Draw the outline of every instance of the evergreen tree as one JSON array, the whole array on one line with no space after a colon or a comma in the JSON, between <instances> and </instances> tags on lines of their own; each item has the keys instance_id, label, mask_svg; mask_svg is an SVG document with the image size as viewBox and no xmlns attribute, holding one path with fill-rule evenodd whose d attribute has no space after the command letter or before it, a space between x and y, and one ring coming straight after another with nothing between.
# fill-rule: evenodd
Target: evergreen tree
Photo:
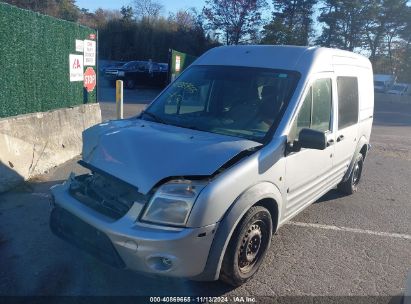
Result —
<instances>
[{"instance_id":1,"label":"evergreen tree","mask_svg":"<svg viewBox=\"0 0 411 304\"><path fill-rule=\"evenodd\" d=\"M323 0L323 5L320 9L321 13L318 19L324 24L321 35L318 38L316 42L317 44L329 47L335 47L352 51L356 48L362 46L362 36L364 32L364 27L367 22L367 19L370 18L369 11L368 1L352 0Z\"/></svg>"},{"instance_id":2,"label":"evergreen tree","mask_svg":"<svg viewBox=\"0 0 411 304\"><path fill-rule=\"evenodd\" d=\"M314 7L318 0L293 0L289 1L285 0L274 0L273 2L274 10L272 20L269 24L264 27L262 43L273 44L302 45L309 45L313 32L312 28L313 26L313 17Z\"/></svg>"},{"instance_id":3,"label":"evergreen tree","mask_svg":"<svg viewBox=\"0 0 411 304\"><path fill-rule=\"evenodd\" d=\"M122 6L120 10L122 16L122 20L127 22L131 22L133 20L134 12L132 7L130 6Z\"/></svg>"}]
</instances>

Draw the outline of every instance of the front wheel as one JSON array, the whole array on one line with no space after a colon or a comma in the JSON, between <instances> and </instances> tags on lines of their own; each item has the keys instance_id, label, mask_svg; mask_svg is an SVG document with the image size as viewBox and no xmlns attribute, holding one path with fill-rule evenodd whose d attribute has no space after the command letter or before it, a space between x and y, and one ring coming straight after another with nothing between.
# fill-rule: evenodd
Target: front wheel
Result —
<instances>
[{"instance_id":1,"label":"front wheel","mask_svg":"<svg viewBox=\"0 0 411 304\"><path fill-rule=\"evenodd\" d=\"M363 155L359 152L355 161L353 168L349 177L346 181L342 182L337 186L338 190L346 194L352 194L358 190L358 185L360 181L362 172L364 159L363 160Z\"/></svg>"},{"instance_id":2,"label":"front wheel","mask_svg":"<svg viewBox=\"0 0 411 304\"><path fill-rule=\"evenodd\" d=\"M126 88L129 89L135 89L136 85L136 84L135 80L131 79L126 79L125 84Z\"/></svg>"},{"instance_id":3,"label":"front wheel","mask_svg":"<svg viewBox=\"0 0 411 304\"><path fill-rule=\"evenodd\" d=\"M271 243L272 231L272 221L270 213L267 209L261 206L254 206L247 212L235 230L231 238L225 253L220 274L220 279L225 282L233 286L240 286L249 280L257 271L260 266Z\"/></svg>"}]
</instances>

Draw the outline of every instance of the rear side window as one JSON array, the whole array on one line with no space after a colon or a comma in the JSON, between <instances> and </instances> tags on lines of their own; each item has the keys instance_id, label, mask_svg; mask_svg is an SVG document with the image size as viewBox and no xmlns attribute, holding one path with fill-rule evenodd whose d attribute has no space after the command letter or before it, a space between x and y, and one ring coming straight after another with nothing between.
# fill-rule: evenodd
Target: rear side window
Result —
<instances>
[{"instance_id":1,"label":"rear side window","mask_svg":"<svg viewBox=\"0 0 411 304\"><path fill-rule=\"evenodd\" d=\"M355 77L337 77L338 104L338 128L341 129L348 127L358 122L358 105L359 101L358 92L358 79Z\"/></svg>"}]
</instances>

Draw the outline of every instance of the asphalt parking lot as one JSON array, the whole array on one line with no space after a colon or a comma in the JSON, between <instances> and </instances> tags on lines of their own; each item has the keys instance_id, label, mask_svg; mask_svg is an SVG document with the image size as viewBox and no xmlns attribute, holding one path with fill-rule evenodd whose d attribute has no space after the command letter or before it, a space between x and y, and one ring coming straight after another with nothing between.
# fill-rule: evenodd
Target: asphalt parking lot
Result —
<instances>
[{"instance_id":1,"label":"asphalt parking lot","mask_svg":"<svg viewBox=\"0 0 411 304\"><path fill-rule=\"evenodd\" d=\"M404 292L407 274L411 268L411 103L390 103L385 95L378 95L376 101L375 118L372 136L372 149L366 161L359 192L351 196L343 196L333 190L311 206L278 231L272 241L272 245L260 270L250 282L236 289L218 282L204 283L178 279L150 277L128 271L115 269L105 265L52 235L48 227L49 205L49 187L66 179L70 171L81 172L82 168L73 160L7 193L0 194L0 295L130 295L163 296L185 295L202 296L382 296L382 302L396 302ZM125 116L131 116L139 112L159 91L138 90L130 93L125 108ZM108 96L101 104L104 120L114 118L114 104ZM113 93L107 88L107 94Z\"/></svg>"},{"instance_id":2,"label":"asphalt parking lot","mask_svg":"<svg viewBox=\"0 0 411 304\"><path fill-rule=\"evenodd\" d=\"M135 115L145 108L147 104L157 96L162 89L157 88L147 87L139 87L133 90L125 89L123 90L124 94L124 117L129 117ZM116 117L116 110L114 101L115 99L115 89L111 87L105 79L100 79L99 84L98 99L100 102L102 112L103 120L112 119Z\"/></svg>"}]
</instances>

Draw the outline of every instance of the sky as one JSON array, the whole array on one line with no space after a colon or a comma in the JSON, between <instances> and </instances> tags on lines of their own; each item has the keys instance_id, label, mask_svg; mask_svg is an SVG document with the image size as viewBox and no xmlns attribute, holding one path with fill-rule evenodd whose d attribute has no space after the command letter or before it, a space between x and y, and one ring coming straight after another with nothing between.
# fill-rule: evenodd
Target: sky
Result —
<instances>
[{"instance_id":1,"label":"sky","mask_svg":"<svg viewBox=\"0 0 411 304\"><path fill-rule=\"evenodd\" d=\"M131 5L132 0L76 0L76 4L78 7L87 9L90 11L94 11L98 8L109 9L119 9L123 6ZM159 0L157 1L163 4L164 8L163 14L167 16L169 12L175 12L181 9L187 9L193 7L197 7L200 11L204 5L205 1L203 0Z\"/></svg>"}]
</instances>

